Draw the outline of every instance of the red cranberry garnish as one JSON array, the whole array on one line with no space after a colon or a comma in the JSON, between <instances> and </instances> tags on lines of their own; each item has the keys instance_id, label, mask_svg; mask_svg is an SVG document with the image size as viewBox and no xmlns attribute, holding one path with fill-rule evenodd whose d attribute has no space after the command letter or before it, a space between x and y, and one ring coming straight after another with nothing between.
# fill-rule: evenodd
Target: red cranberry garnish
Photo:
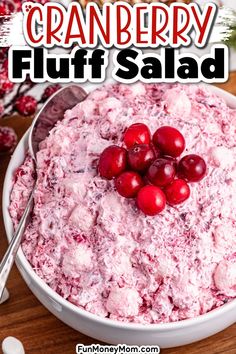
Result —
<instances>
[{"instance_id":1,"label":"red cranberry garnish","mask_svg":"<svg viewBox=\"0 0 236 354\"><path fill-rule=\"evenodd\" d=\"M155 157L156 159L160 157L161 157L162 154L161 153L160 149L158 148L151 142L150 145L151 149L154 151Z\"/></svg>"},{"instance_id":2,"label":"red cranberry garnish","mask_svg":"<svg viewBox=\"0 0 236 354\"><path fill-rule=\"evenodd\" d=\"M149 167L151 164L155 159L155 154L153 150L149 145L145 144L139 144L141 145L136 145L132 147L132 148L128 150L128 162L131 169L137 171L141 172L145 172Z\"/></svg>"},{"instance_id":3,"label":"red cranberry garnish","mask_svg":"<svg viewBox=\"0 0 236 354\"><path fill-rule=\"evenodd\" d=\"M16 145L17 141L17 137L15 132L12 128L8 127L0 127L0 153L11 152L14 148Z\"/></svg>"},{"instance_id":4,"label":"red cranberry garnish","mask_svg":"<svg viewBox=\"0 0 236 354\"><path fill-rule=\"evenodd\" d=\"M176 170L177 170L178 163L176 158L170 156L164 155L163 154L162 158L169 161L171 163L172 163Z\"/></svg>"},{"instance_id":5,"label":"red cranberry garnish","mask_svg":"<svg viewBox=\"0 0 236 354\"><path fill-rule=\"evenodd\" d=\"M127 198L131 198L135 197L143 185L143 182L141 177L138 173L130 171L125 171L127 172L123 172L120 176L118 176L115 182L115 185L118 193L122 196Z\"/></svg>"},{"instance_id":6,"label":"red cranberry garnish","mask_svg":"<svg viewBox=\"0 0 236 354\"><path fill-rule=\"evenodd\" d=\"M165 195L159 187L148 185L140 189L140 190L137 197L137 204L140 210L145 214L149 216L153 216L158 214L159 213L164 210L166 203L166 199Z\"/></svg>"},{"instance_id":7,"label":"red cranberry garnish","mask_svg":"<svg viewBox=\"0 0 236 354\"><path fill-rule=\"evenodd\" d=\"M150 132L148 127L145 124L141 123L136 123L132 125L125 131L124 138L124 143L126 144L127 148L130 148L134 146L134 145L143 144L149 144L151 140Z\"/></svg>"},{"instance_id":8,"label":"red cranberry garnish","mask_svg":"<svg viewBox=\"0 0 236 354\"><path fill-rule=\"evenodd\" d=\"M182 134L176 129L172 127L168 126L163 126L156 130L156 131L153 136L153 143L161 150L163 154L168 155L173 157L177 157L181 155L185 148L185 140Z\"/></svg>"},{"instance_id":9,"label":"red cranberry garnish","mask_svg":"<svg viewBox=\"0 0 236 354\"><path fill-rule=\"evenodd\" d=\"M101 176L109 180L117 176L123 172L126 168L127 162L127 152L124 148L114 145L107 147L102 153L100 157L98 169Z\"/></svg>"},{"instance_id":10,"label":"red cranberry garnish","mask_svg":"<svg viewBox=\"0 0 236 354\"><path fill-rule=\"evenodd\" d=\"M176 179L170 184L166 187L164 191L166 196L167 202L171 205L176 205L181 203L188 199L190 195L190 188L186 181L181 179Z\"/></svg>"},{"instance_id":11,"label":"red cranberry garnish","mask_svg":"<svg viewBox=\"0 0 236 354\"><path fill-rule=\"evenodd\" d=\"M197 182L201 180L202 180L206 173L206 164L204 160L200 156L193 154L185 156L180 160L178 170L179 168L179 176L185 179L190 182Z\"/></svg>"},{"instance_id":12,"label":"red cranberry garnish","mask_svg":"<svg viewBox=\"0 0 236 354\"><path fill-rule=\"evenodd\" d=\"M155 160L148 170L147 175L148 180L153 184L160 187L164 187L172 182L174 178L176 173L174 165L172 161L168 161L168 159L160 158L156 160Z\"/></svg>"},{"instance_id":13,"label":"red cranberry garnish","mask_svg":"<svg viewBox=\"0 0 236 354\"><path fill-rule=\"evenodd\" d=\"M35 98L31 96L21 96L16 100L15 104L15 108L18 112L20 114L24 116L28 116L32 115L36 112L37 106L37 102Z\"/></svg>"},{"instance_id":14,"label":"red cranberry garnish","mask_svg":"<svg viewBox=\"0 0 236 354\"><path fill-rule=\"evenodd\" d=\"M54 84L56 85L51 85L47 87L44 91L43 95L42 96L42 101L44 102L60 89L61 89L61 85L59 84Z\"/></svg>"}]
</instances>

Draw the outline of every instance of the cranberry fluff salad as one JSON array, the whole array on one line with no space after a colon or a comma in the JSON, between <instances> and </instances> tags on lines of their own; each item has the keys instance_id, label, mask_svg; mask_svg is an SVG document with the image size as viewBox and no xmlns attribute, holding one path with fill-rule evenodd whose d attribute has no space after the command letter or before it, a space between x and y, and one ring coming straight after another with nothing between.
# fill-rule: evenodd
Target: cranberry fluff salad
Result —
<instances>
[{"instance_id":1,"label":"cranberry fluff salad","mask_svg":"<svg viewBox=\"0 0 236 354\"><path fill-rule=\"evenodd\" d=\"M16 172L11 196L10 213L15 227L21 217L34 179L37 174L37 184L34 199L35 203L31 221L27 228L22 244L23 252L39 277L61 296L77 306L97 315L120 321L147 324L172 322L192 318L212 310L236 298L236 145L235 141L236 121L236 111L229 108L223 100L202 86L173 84L145 84L138 83L131 85L115 84L105 85L89 94L87 99L65 113L64 119L51 130L50 134L41 144L37 157L37 173L30 156L26 156L25 161ZM178 130L185 138L185 149L180 157L191 154L197 154L205 160L207 171L199 183L189 182L188 198L183 203L176 205L166 203L165 210L154 216L147 215L138 207L135 198L124 198L118 193L114 179L105 179L98 171L99 159L104 149L114 144L124 148L124 134L127 128L136 123L144 123L150 130L152 136L161 126L171 126Z\"/></svg>"}]
</instances>

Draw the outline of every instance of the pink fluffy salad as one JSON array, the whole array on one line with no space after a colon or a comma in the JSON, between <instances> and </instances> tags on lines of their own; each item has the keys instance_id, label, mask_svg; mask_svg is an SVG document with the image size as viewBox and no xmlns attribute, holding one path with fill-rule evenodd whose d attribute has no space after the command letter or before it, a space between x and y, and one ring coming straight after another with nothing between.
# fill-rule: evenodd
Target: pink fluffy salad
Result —
<instances>
[{"instance_id":1,"label":"pink fluffy salad","mask_svg":"<svg viewBox=\"0 0 236 354\"><path fill-rule=\"evenodd\" d=\"M97 315L120 321L148 324L177 321L195 317L220 306L236 297L236 145L235 141L236 121L236 111L229 108L223 100L202 87L195 85L139 84L127 86L120 84L106 85L92 92L86 100L65 113L64 120L55 126L40 147L37 157L37 185L34 199L35 203L31 221L26 230L22 246L25 255L39 277L61 296L77 306ZM126 128L136 122L147 123L152 133L160 126L169 125L181 131L186 141L185 154L193 152L202 156L207 164L207 175L201 182L191 184L191 196L185 203L174 207L168 206L164 212L154 217L144 215L137 207L134 200L121 197L115 190L114 183L98 176L97 167L99 157L104 148L113 144L123 145L123 134ZM11 196L10 214L16 227L36 176L31 158L27 155L24 164L17 170Z\"/></svg>"}]
</instances>

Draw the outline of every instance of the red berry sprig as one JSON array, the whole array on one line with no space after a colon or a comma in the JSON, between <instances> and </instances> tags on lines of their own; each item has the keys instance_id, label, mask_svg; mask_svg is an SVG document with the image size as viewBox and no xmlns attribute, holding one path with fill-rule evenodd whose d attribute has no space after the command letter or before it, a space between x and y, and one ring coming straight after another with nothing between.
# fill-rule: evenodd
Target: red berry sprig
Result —
<instances>
[{"instance_id":1,"label":"red berry sprig","mask_svg":"<svg viewBox=\"0 0 236 354\"><path fill-rule=\"evenodd\" d=\"M18 98L15 103L15 108L19 114L23 115L24 116L30 116L34 114L35 114L37 107L37 101L34 97L30 96L31 95L25 96L24 95L19 97Z\"/></svg>"},{"instance_id":2,"label":"red berry sprig","mask_svg":"<svg viewBox=\"0 0 236 354\"><path fill-rule=\"evenodd\" d=\"M15 147L17 143L17 137L15 132L12 128L8 127L4 127L0 126L0 154L3 153L12 152Z\"/></svg>"},{"instance_id":3,"label":"red berry sprig","mask_svg":"<svg viewBox=\"0 0 236 354\"><path fill-rule=\"evenodd\" d=\"M4 96L12 91L14 87L14 83L11 82L8 77L8 69L4 68L0 71L0 98L3 98Z\"/></svg>"},{"instance_id":4,"label":"red berry sprig","mask_svg":"<svg viewBox=\"0 0 236 354\"><path fill-rule=\"evenodd\" d=\"M118 193L122 196L128 198L136 198L138 208L146 215L151 216L159 214L165 209L166 203L172 206L182 203L190 197L190 187L188 182L199 182L205 176L207 167L204 159L197 155L192 154L184 156L178 163L177 159L183 152L185 148L185 140L182 134L176 129L169 126L165 126L158 128L152 137L149 129L144 123L135 123L125 130L123 141L127 149L114 145L105 149L100 156L98 168L99 174L103 177L109 180L115 179L115 186Z\"/></svg>"},{"instance_id":5,"label":"red berry sprig","mask_svg":"<svg viewBox=\"0 0 236 354\"><path fill-rule=\"evenodd\" d=\"M1 47L0 50L0 118L6 118L9 116L13 115L16 111L22 115L28 116L35 113L38 106L45 102L45 101L62 86L55 84L51 85L46 88L41 98L37 99L37 106L34 110L32 101L31 106L30 112L34 112L29 114L29 100L21 97L25 96L27 97L28 93L36 84L32 82L27 78L24 83L19 84L15 84L10 81L8 77L8 55L9 47ZM0 3L0 25L5 20L9 20L9 15L21 11L23 2L26 0L2 0ZM26 103L20 105L20 109L16 108L19 103L15 102L20 98ZM36 2L44 4L50 0L32 0L32 2ZM2 110L2 106L3 108L3 113Z\"/></svg>"}]
</instances>

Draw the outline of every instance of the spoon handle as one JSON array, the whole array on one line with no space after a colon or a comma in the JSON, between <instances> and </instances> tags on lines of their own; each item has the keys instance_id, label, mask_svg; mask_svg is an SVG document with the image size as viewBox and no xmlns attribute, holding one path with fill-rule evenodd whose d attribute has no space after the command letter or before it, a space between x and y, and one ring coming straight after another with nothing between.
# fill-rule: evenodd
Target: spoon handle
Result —
<instances>
[{"instance_id":1,"label":"spoon handle","mask_svg":"<svg viewBox=\"0 0 236 354\"><path fill-rule=\"evenodd\" d=\"M0 264L0 299L1 299L7 280L14 261L23 236L25 229L29 222L29 217L32 210L33 205L33 201L34 187L33 190L30 196L26 207L22 217L21 218L18 226L12 238L8 248Z\"/></svg>"}]
</instances>

